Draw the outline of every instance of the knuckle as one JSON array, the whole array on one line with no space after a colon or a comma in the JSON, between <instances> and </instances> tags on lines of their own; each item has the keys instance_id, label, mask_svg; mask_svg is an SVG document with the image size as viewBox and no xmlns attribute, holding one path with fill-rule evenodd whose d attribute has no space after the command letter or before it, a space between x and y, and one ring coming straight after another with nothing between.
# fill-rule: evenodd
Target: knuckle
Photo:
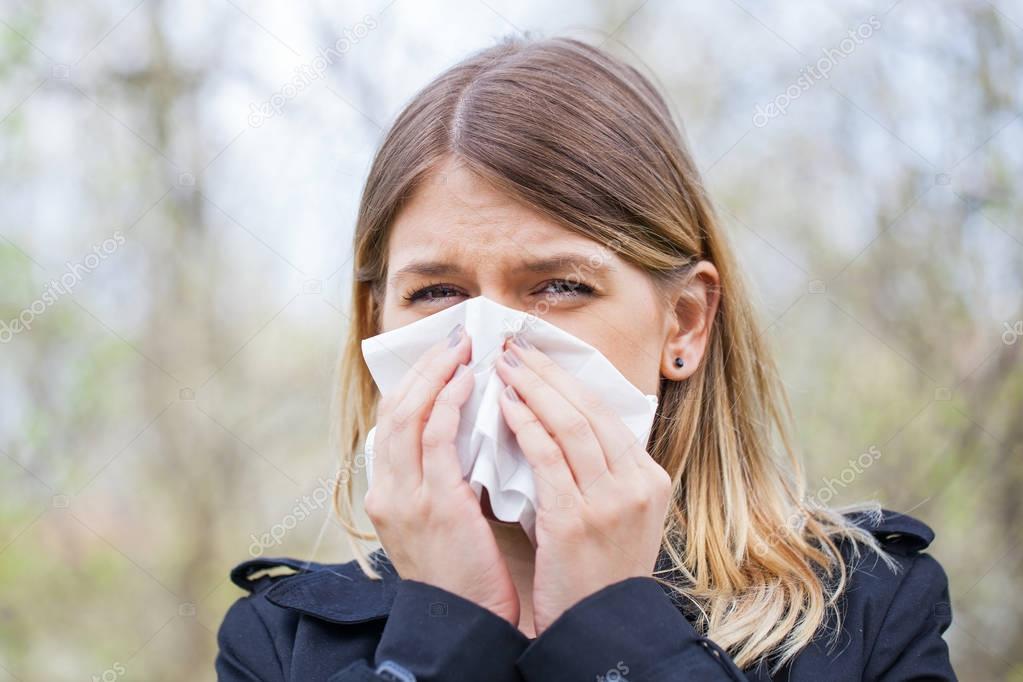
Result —
<instances>
[{"instance_id":1,"label":"knuckle","mask_svg":"<svg viewBox=\"0 0 1023 682\"><path fill-rule=\"evenodd\" d=\"M609 413L610 410L605 401L594 391L586 390L582 392L580 400L583 408L596 415L603 416Z\"/></svg>"},{"instance_id":2,"label":"knuckle","mask_svg":"<svg viewBox=\"0 0 1023 682\"><path fill-rule=\"evenodd\" d=\"M391 415L391 419L390 423L392 432L397 434L402 432L408 428L412 424L415 414L414 410L404 404L395 408Z\"/></svg>"},{"instance_id":3,"label":"knuckle","mask_svg":"<svg viewBox=\"0 0 1023 682\"><path fill-rule=\"evenodd\" d=\"M546 433L546 430L541 421L534 415L530 415L522 420L523 427L531 429L539 429Z\"/></svg>"},{"instance_id":4,"label":"knuckle","mask_svg":"<svg viewBox=\"0 0 1023 682\"><path fill-rule=\"evenodd\" d=\"M548 372L558 367L557 363L552 360L549 356L543 355L536 362L537 369L542 372Z\"/></svg>"},{"instance_id":5,"label":"knuckle","mask_svg":"<svg viewBox=\"0 0 1023 682\"><path fill-rule=\"evenodd\" d=\"M566 432L572 436L581 437L587 436L591 430L590 422L582 415L578 413L566 419L565 426Z\"/></svg>"},{"instance_id":6,"label":"knuckle","mask_svg":"<svg viewBox=\"0 0 1023 682\"><path fill-rule=\"evenodd\" d=\"M611 465L629 464L629 458L632 457L631 453L627 451L622 452L613 450L608 452L608 458Z\"/></svg>"},{"instance_id":7,"label":"knuckle","mask_svg":"<svg viewBox=\"0 0 1023 682\"><path fill-rule=\"evenodd\" d=\"M630 506L632 510L642 513L644 513L652 507L654 501L650 495L645 495L641 494L635 496L630 502Z\"/></svg>"},{"instance_id":8,"label":"knuckle","mask_svg":"<svg viewBox=\"0 0 1023 682\"><path fill-rule=\"evenodd\" d=\"M447 444L448 439L442 428L441 428L431 419L424 430L422 437L422 445L425 450L435 450L444 446Z\"/></svg>"},{"instance_id":9,"label":"knuckle","mask_svg":"<svg viewBox=\"0 0 1023 682\"><path fill-rule=\"evenodd\" d=\"M544 389L547 385L540 375L533 373L523 379L523 385L527 391L538 392Z\"/></svg>"},{"instance_id":10,"label":"knuckle","mask_svg":"<svg viewBox=\"0 0 1023 682\"><path fill-rule=\"evenodd\" d=\"M455 399L451 388L451 384L447 384L438 394L434 402L436 406L450 405L454 403Z\"/></svg>"},{"instance_id":11,"label":"knuckle","mask_svg":"<svg viewBox=\"0 0 1023 682\"><path fill-rule=\"evenodd\" d=\"M428 385L427 383L430 392L429 395L432 400L436 401L447 387L448 383L445 380L438 376L432 376Z\"/></svg>"},{"instance_id":12,"label":"knuckle","mask_svg":"<svg viewBox=\"0 0 1023 682\"><path fill-rule=\"evenodd\" d=\"M538 436L545 436L547 433L546 429L535 415L531 415L523 418L519 425L519 431L526 435L532 437L534 433Z\"/></svg>"},{"instance_id":13,"label":"knuckle","mask_svg":"<svg viewBox=\"0 0 1023 682\"><path fill-rule=\"evenodd\" d=\"M365 511L368 517L375 523L383 520L386 513L384 506L384 502L383 497L380 493L378 488L371 487L364 498L363 505Z\"/></svg>"},{"instance_id":14,"label":"knuckle","mask_svg":"<svg viewBox=\"0 0 1023 682\"><path fill-rule=\"evenodd\" d=\"M556 443L548 442L538 448L537 455L538 458L543 465L549 466L554 464L562 458L562 453L560 448Z\"/></svg>"}]
</instances>

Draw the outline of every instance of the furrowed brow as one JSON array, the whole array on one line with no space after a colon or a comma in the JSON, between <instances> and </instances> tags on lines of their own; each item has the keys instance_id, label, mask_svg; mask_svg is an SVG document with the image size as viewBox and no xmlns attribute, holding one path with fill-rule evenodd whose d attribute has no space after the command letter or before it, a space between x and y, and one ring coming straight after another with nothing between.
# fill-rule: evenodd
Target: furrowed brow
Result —
<instances>
[{"instance_id":1,"label":"furrowed brow","mask_svg":"<svg viewBox=\"0 0 1023 682\"><path fill-rule=\"evenodd\" d=\"M561 252L538 259L521 261L516 266L527 272L539 274L547 274L565 272L598 272L611 273L617 270L608 259L577 252ZM457 264L441 260L411 261L393 273L389 280L394 283L411 276L436 277L465 274L463 268Z\"/></svg>"},{"instance_id":2,"label":"furrowed brow","mask_svg":"<svg viewBox=\"0 0 1023 682\"><path fill-rule=\"evenodd\" d=\"M595 255L591 255L575 252L562 252L540 259L522 262L522 267L527 271L541 274L568 271L600 271L613 272L617 270L609 260Z\"/></svg>"}]
</instances>

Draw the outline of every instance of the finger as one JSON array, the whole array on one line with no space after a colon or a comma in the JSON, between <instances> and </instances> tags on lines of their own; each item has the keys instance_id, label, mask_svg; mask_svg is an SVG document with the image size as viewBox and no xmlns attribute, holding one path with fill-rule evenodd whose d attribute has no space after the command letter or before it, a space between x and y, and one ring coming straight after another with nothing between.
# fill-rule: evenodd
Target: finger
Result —
<instances>
[{"instance_id":1,"label":"finger","mask_svg":"<svg viewBox=\"0 0 1023 682\"><path fill-rule=\"evenodd\" d=\"M377 410L377 437L374 444L374 464L380 473L385 473L391 468L392 459L389 453L390 438L385 438L387 431L384 427L390 414L400 402L402 396L406 395L409 387L428 365L441 353L448 347L448 341L451 335L460 325L456 325L451 331L447 338L434 344L412 365L399 382L386 396L382 395ZM409 462L398 461L400 465L408 466ZM413 453L398 453L407 454L410 459Z\"/></svg>"},{"instance_id":2,"label":"finger","mask_svg":"<svg viewBox=\"0 0 1023 682\"><path fill-rule=\"evenodd\" d=\"M579 410L532 369L524 364L509 350L503 354L497 363L498 374L505 383L514 387L519 395L561 447L578 487L584 488L608 472L605 456L588 420Z\"/></svg>"},{"instance_id":3,"label":"finger","mask_svg":"<svg viewBox=\"0 0 1023 682\"><path fill-rule=\"evenodd\" d=\"M457 323L444 338L439 340L429 347L409 369L390 395L399 396L405 395L414 381L423 374L424 369L430 366L434 359L448 350L450 341L455 331L464 330L463 324Z\"/></svg>"},{"instance_id":4,"label":"finger","mask_svg":"<svg viewBox=\"0 0 1023 682\"><path fill-rule=\"evenodd\" d=\"M521 362L536 373L567 400L587 419L604 455L606 468L614 475L630 474L635 467L644 465L644 460L653 461L646 452L646 442L641 442L599 395L561 367L548 356L521 336L515 336L507 346Z\"/></svg>"},{"instance_id":5,"label":"finger","mask_svg":"<svg viewBox=\"0 0 1023 682\"><path fill-rule=\"evenodd\" d=\"M391 401L380 417L381 430L384 449L380 452L390 473L406 487L418 485L422 478L421 448L422 430L437 395L452 376L458 364L467 364L471 353L471 344L462 327L457 325L457 334L435 344L409 371L399 390L392 395Z\"/></svg>"},{"instance_id":6,"label":"finger","mask_svg":"<svg viewBox=\"0 0 1023 682\"><path fill-rule=\"evenodd\" d=\"M574 499L578 496L578 489L562 450L533 412L520 398L513 387L507 386L500 394L500 404L505 421L516 437L517 442L533 472L539 506L544 509L551 509L556 505L560 496L567 495Z\"/></svg>"},{"instance_id":7,"label":"finger","mask_svg":"<svg viewBox=\"0 0 1023 682\"><path fill-rule=\"evenodd\" d=\"M473 371L465 364L458 366L453 377L438 394L423 431L422 440L423 482L439 491L457 485L462 479L461 465L454 442L459 428L461 408L471 394L475 382Z\"/></svg>"}]
</instances>

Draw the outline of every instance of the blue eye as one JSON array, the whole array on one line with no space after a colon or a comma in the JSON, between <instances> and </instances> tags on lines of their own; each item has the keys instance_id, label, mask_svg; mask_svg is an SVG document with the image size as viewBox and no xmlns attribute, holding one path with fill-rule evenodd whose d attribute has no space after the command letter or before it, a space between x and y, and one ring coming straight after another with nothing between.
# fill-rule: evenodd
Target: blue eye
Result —
<instances>
[{"instance_id":1,"label":"blue eye","mask_svg":"<svg viewBox=\"0 0 1023 682\"><path fill-rule=\"evenodd\" d=\"M418 300L436 300L446 298L445 293L454 292L454 295L458 295L457 290L450 286L438 284L434 284L421 288L411 290L404 295L404 299L409 302L414 302Z\"/></svg>"},{"instance_id":2,"label":"blue eye","mask_svg":"<svg viewBox=\"0 0 1023 682\"><path fill-rule=\"evenodd\" d=\"M562 279L549 280L540 290L533 295L547 295L552 294L565 298L571 298L594 295L595 290L590 286L581 282ZM438 283L428 285L424 287L411 289L403 296L404 300L410 303L422 300L429 301L442 300L454 296L465 295L456 288L448 285Z\"/></svg>"},{"instance_id":3,"label":"blue eye","mask_svg":"<svg viewBox=\"0 0 1023 682\"><path fill-rule=\"evenodd\" d=\"M545 290L549 288L554 288L556 294L568 297L573 297L590 295L594 292L593 288L581 282L560 279L558 280L552 280L545 285Z\"/></svg>"}]
</instances>

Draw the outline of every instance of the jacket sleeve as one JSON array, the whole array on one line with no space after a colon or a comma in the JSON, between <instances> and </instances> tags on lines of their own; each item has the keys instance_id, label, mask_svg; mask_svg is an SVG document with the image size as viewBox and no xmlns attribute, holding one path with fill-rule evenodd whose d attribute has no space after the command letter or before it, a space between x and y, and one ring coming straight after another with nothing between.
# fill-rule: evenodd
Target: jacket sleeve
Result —
<instances>
[{"instance_id":1,"label":"jacket sleeve","mask_svg":"<svg viewBox=\"0 0 1023 682\"><path fill-rule=\"evenodd\" d=\"M927 554L916 554L906 571L884 618L864 671L864 679L885 682L905 682L917 680L940 681L957 681L956 676L951 666L948 647L942 636L951 624L952 617L947 575L937 560Z\"/></svg>"},{"instance_id":2,"label":"jacket sleeve","mask_svg":"<svg viewBox=\"0 0 1023 682\"><path fill-rule=\"evenodd\" d=\"M403 580L397 588L394 601L375 654L375 663L379 666L391 661L409 671L417 682L432 682L436 680L484 679L495 682L521 682L514 665L516 660L529 643L527 637L508 621L485 608L444 589L414 580Z\"/></svg>"},{"instance_id":3,"label":"jacket sleeve","mask_svg":"<svg viewBox=\"0 0 1023 682\"><path fill-rule=\"evenodd\" d=\"M253 605L249 596L238 599L229 609L219 629L217 637L218 649L215 665L218 682L285 682L282 667L268 629Z\"/></svg>"},{"instance_id":4,"label":"jacket sleeve","mask_svg":"<svg viewBox=\"0 0 1023 682\"><path fill-rule=\"evenodd\" d=\"M657 581L650 577L632 577L609 586L585 598L567 610L527 648L516 664L527 682L543 682L568 679L591 680L627 679L631 682L680 682L684 681L747 682L747 678L728 655L712 641L698 634Z\"/></svg>"}]
</instances>

